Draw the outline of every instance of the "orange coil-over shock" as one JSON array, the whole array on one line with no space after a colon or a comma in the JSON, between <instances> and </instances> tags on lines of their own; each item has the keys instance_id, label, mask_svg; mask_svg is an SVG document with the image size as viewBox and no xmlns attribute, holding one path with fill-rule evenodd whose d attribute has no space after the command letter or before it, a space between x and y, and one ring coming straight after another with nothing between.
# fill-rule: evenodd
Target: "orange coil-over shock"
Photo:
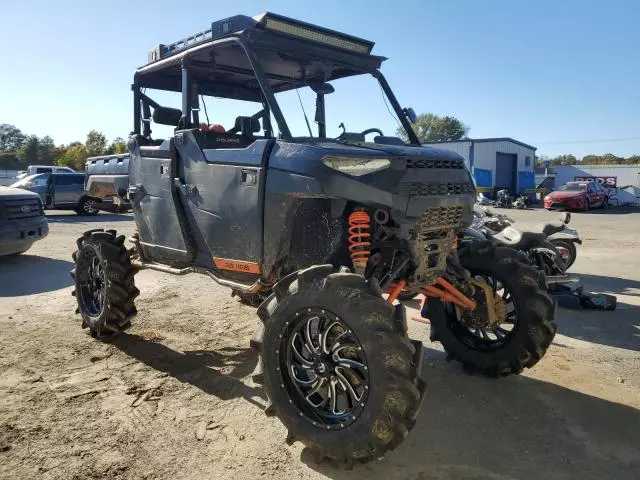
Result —
<instances>
[{"instance_id":1,"label":"orange coil-over shock","mask_svg":"<svg viewBox=\"0 0 640 480\"><path fill-rule=\"evenodd\" d=\"M348 247L355 272L359 274L363 274L369 258L371 242L369 241L371 236L370 231L370 215L365 211L359 210L352 212L349 216L348 240L349 246Z\"/></svg>"}]
</instances>

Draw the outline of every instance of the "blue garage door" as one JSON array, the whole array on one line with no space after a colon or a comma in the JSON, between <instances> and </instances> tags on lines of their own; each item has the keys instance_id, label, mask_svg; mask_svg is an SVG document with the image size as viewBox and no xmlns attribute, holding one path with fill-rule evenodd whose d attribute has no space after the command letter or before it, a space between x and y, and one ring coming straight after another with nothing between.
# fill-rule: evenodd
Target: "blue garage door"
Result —
<instances>
[{"instance_id":1,"label":"blue garage door","mask_svg":"<svg viewBox=\"0 0 640 480\"><path fill-rule=\"evenodd\" d=\"M517 154L507 154L498 152L496 155L496 165L495 184L496 190L504 189L504 188L508 189L511 194L515 194L516 190Z\"/></svg>"}]
</instances>

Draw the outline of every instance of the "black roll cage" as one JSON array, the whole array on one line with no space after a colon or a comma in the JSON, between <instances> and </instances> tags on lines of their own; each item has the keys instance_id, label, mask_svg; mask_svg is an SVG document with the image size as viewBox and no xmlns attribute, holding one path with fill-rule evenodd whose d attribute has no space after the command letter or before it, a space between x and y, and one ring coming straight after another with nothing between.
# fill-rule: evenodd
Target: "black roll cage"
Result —
<instances>
[{"instance_id":1,"label":"black roll cage","mask_svg":"<svg viewBox=\"0 0 640 480\"><path fill-rule=\"evenodd\" d=\"M198 45L177 55L159 60L139 69L134 76L132 87L134 98L134 108L133 115L134 125L133 134L151 137L151 115L150 108L161 108L159 104L144 94L142 90L148 87L163 90L180 91L182 96L182 115L178 127L184 129L197 127L199 122L199 108L198 95L220 96L262 103L263 109L252 117L265 119L264 129L269 137L271 133L270 114L272 113L278 125L281 139L289 141L294 140L268 79L283 80L290 84L296 84L300 86L307 86L307 82L265 73L248 38L242 35L235 35ZM218 85L201 81L197 86L193 81L191 70L193 66L202 65L201 61L193 60L194 56L204 51L231 44L239 45L245 54L260 88L259 96L253 91L237 85ZM378 68L354 68L353 64L345 62L344 66L356 71L352 75L368 73L377 79L408 136L411 145L419 146L420 143L405 113L384 76ZM180 85L170 80L149 84L140 81L141 73L149 74L175 64L179 60L181 69ZM315 117L319 127L319 138L326 138L324 95L318 94L317 99L321 118ZM247 73L245 69L216 64L215 68L224 71ZM141 132L141 124L145 125Z\"/></svg>"}]
</instances>

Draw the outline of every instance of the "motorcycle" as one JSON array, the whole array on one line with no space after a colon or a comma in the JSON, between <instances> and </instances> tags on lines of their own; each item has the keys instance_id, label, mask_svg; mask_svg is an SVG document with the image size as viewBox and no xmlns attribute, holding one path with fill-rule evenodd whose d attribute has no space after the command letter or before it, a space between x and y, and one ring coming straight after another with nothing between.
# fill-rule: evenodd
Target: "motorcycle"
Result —
<instances>
[{"instance_id":1,"label":"motorcycle","mask_svg":"<svg viewBox=\"0 0 640 480\"><path fill-rule=\"evenodd\" d=\"M555 222L544 224L539 232L521 232L510 226L515 222L505 215L494 215L486 209L482 215L474 211L474 221L471 227L465 230L463 240L470 241L491 239L495 242L519 250L527 260L545 274L548 291L561 301L567 299L577 299L581 307L588 309L607 310L615 310L617 302L616 297L611 295L585 293L582 286L576 288L572 285L580 280L576 277L565 272L570 266L564 259L569 258L572 264L575 259L575 248L574 243L582 243L576 231L567 227L571 217L569 213L565 213L561 218L561 222ZM571 257L567 247L573 247L573 257ZM552 239L555 234L556 238Z\"/></svg>"},{"instance_id":2,"label":"motorcycle","mask_svg":"<svg viewBox=\"0 0 640 480\"><path fill-rule=\"evenodd\" d=\"M565 212L559 216L559 221L551 222L540 225L539 231L547 236L547 240L559 251L568 270L574 263L577 256L577 251L576 244L580 245L582 242L577 231L569 226L571 215L569 212ZM484 208L482 213L474 211L474 225L486 227L493 233L498 233L504 230L505 228L513 225L515 221L506 215L493 213L488 208Z\"/></svg>"},{"instance_id":3,"label":"motorcycle","mask_svg":"<svg viewBox=\"0 0 640 480\"><path fill-rule=\"evenodd\" d=\"M475 215L473 224L464 231L462 242L485 240L489 239L498 244L512 248L521 252L526 261L544 273L547 279L547 284L558 283L568 284L577 282L576 278L566 274L566 266L561 253L555 246L548 241L547 233L541 232L520 231L511 226L514 221L504 215L499 217L483 215Z\"/></svg>"},{"instance_id":4,"label":"motorcycle","mask_svg":"<svg viewBox=\"0 0 640 480\"><path fill-rule=\"evenodd\" d=\"M497 191L496 195L495 206L502 208L511 208L512 204L512 197L507 189L502 189Z\"/></svg>"}]
</instances>

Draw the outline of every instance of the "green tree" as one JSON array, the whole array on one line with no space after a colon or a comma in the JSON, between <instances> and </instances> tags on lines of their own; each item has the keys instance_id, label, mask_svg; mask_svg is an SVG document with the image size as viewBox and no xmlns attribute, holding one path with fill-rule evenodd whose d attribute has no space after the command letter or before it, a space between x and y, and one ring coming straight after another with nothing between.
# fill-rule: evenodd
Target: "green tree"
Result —
<instances>
[{"instance_id":1,"label":"green tree","mask_svg":"<svg viewBox=\"0 0 640 480\"><path fill-rule=\"evenodd\" d=\"M112 142L107 149L105 153L108 154L120 154L127 153L128 149L126 141L120 137L116 137Z\"/></svg>"},{"instance_id":2,"label":"green tree","mask_svg":"<svg viewBox=\"0 0 640 480\"><path fill-rule=\"evenodd\" d=\"M453 116L447 116L441 117L432 113L425 113L418 116L417 120L413 125L413 129L421 142L433 142L440 141L457 140L461 139L467 135L469 131L469 127ZM407 142L408 138L404 129L398 128L396 133Z\"/></svg>"},{"instance_id":3,"label":"green tree","mask_svg":"<svg viewBox=\"0 0 640 480\"><path fill-rule=\"evenodd\" d=\"M26 137L18 128L13 125L7 124L0 124L0 152L15 152L21 147L24 142Z\"/></svg>"},{"instance_id":4,"label":"green tree","mask_svg":"<svg viewBox=\"0 0 640 480\"><path fill-rule=\"evenodd\" d=\"M564 165L574 165L578 163L577 159L574 155L570 154L566 154L564 155L560 155L555 157L551 159L551 165L553 166Z\"/></svg>"},{"instance_id":5,"label":"green tree","mask_svg":"<svg viewBox=\"0 0 640 480\"><path fill-rule=\"evenodd\" d=\"M38 137L34 135L29 135L31 136L26 137L23 143L17 151L17 155L21 163L26 166L38 163L39 143Z\"/></svg>"},{"instance_id":6,"label":"green tree","mask_svg":"<svg viewBox=\"0 0 640 480\"><path fill-rule=\"evenodd\" d=\"M55 160L56 150L55 144L52 138L48 135L39 139L37 148L38 154L38 164L47 165L53 165Z\"/></svg>"},{"instance_id":7,"label":"green tree","mask_svg":"<svg viewBox=\"0 0 640 480\"><path fill-rule=\"evenodd\" d=\"M90 157L97 156L105 154L107 147L107 143L106 136L102 133L96 130L91 130L87 135L87 139L85 144L87 155Z\"/></svg>"},{"instance_id":8,"label":"green tree","mask_svg":"<svg viewBox=\"0 0 640 480\"><path fill-rule=\"evenodd\" d=\"M66 148L64 155L58 159L58 165L64 166L68 166L76 170L80 171L84 170L87 158L89 157L88 151L85 145L79 142L75 142Z\"/></svg>"}]
</instances>

